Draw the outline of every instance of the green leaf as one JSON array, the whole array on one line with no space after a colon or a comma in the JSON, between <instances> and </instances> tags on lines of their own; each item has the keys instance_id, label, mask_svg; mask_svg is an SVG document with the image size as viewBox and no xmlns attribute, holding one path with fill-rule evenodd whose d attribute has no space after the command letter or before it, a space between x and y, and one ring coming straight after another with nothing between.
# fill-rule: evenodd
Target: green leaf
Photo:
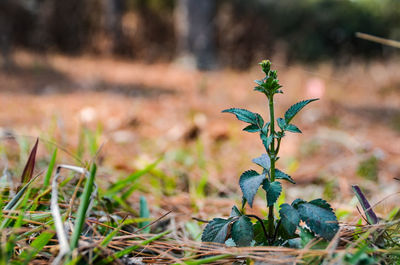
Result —
<instances>
[{"instance_id":1,"label":"green leaf","mask_svg":"<svg viewBox=\"0 0 400 265\"><path fill-rule=\"evenodd\" d=\"M264 230L260 222L258 221L254 224L253 228L254 232L254 240L255 240L257 245L267 245L268 243L268 239L265 234L264 231ZM268 229L268 220L262 220L264 225L264 228Z\"/></svg>"},{"instance_id":2,"label":"green leaf","mask_svg":"<svg viewBox=\"0 0 400 265\"><path fill-rule=\"evenodd\" d=\"M266 170L269 170L270 168L270 159L268 155L266 154L262 154L261 156L256 158L252 159L252 162L260 166Z\"/></svg>"},{"instance_id":3,"label":"green leaf","mask_svg":"<svg viewBox=\"0 0 400 265\"><path fill-rule=\"evenodd\" d=\"M284 119L282 118L278 118L277 121L278 126L282 129L280 130L284 130L282 131L286 130L287 125Z\"/></svg>"},{"instance_id":4,"label":"green leaf","mask_svg":"<svg viewBox=\"0 0 400 265\"><path fill-rule=\"evenodd\" d=\"M298 198L299 199L295 199L291 204L291 206L292 206L296 209L298 209L298 206L303 203L306 203L306 201L302 199Z\"/></svg>"},{"instance_id":5,"label":"green leaf","mask_svg":"<svg viewBox=\"0 0 400 265\"><path fill-rule=\"evenodd\" d=\"M263 132L262 134L261 132L260 137L266 150L270 149L269 148L270 143L271 144L273 140L273 136L271 135L267 137Z\"/></svg>"},{"instance_id":6,"label":"green leaf","mask_svg":"<svg viewBox=\"0 0 400 265\"><path fill-rule=\"evenodd\" d=\"M245 122L259 126L261 128L263 127L264 123L263 119L259 114L255 113L252 112L245 109L235 108L231 108L229 109L223 110L222 112L232 113L232 114L236 115L237 119L238 119Z\"/></svg>"},{"instance_id":7,"label":"green leaf","mask_svg":"<svg viewBox=\"0 0 400 265\"><path fill-rule=\"evenodd\" d=\"M237 217L242 215L242 214L239 209L235 206L233 206L231 212L230 217Z\"/></svg>"},{"instance_id":8,"label":"green leaf","mask_svg":"<svg viewBox=\"0 0 400 265\"><path fill-rule=\"evenodd\" d=\"M282 179L290 182L291 183L295 184L294 180L288 175L278 169L275 169L275 178L278 179Z\"/></svg>"},{"instance_id":9,"label":"green leaf","mask_svg":"<svg viewBox=\"0 0 400 265\"><path fill-rule=\"evenodd\" d=\"M248 170L243 173L240 178L239 183L240 186L243 193L243 196L247 201L251 208L252 206L254 198L254 197L258 189L266 177L266 175L264 174L260 174L257 172L253 170Z\"/></svg>"},{"instance_id":10,"label":"green leaf","mask_svg":"<svg viewBox=\"0 0 400 265\"><path fill-rule=\"evenodd\" d=\"M334 211L333 210L328 202L320 198L316 199L315 199L311 201L308 202L311 204L313 204L322 208L326 209L330 211Z\"/></svg>"},{"instance_id":11,"label":"green leaf","mask_svg":"<svg viewBox=\"0 0 400 265\"><path fill-rule=\"evenodd\" d=\"M232 229L232 238L236 244L236 245L240 247L245 246L250 246L251 243L253 239L254 234L253 229L253 225L249 217L243 215L233 224Z\"/></svg>"},{"instance_id":12,"label":"green leaf","mask_svg":"<svg viewBox=\"0 0 400 265\"><path fill-rule=\"evenodd\" d=\"M298 211L300 215L301 220L303 220L312 231L327 240L331 240L335 235L339 228L338 222L336 217L332 210L326 209L324 205L324 207L310 203L303 203L298 205Z\"/></svg>"},{"instance_id":13,"label":"green leaf","mask_svg":"<svg viewBox=\"0 0 400 265\"><path fill-rule=\"evenodd\" d=\"M260 131L260 130L259 126L254 124L251 124L249 125L242 130L253 133L256 132Z\"/></svg>"},{"instance_id":14,"label":"green leaf","mask_svg":"<svg viewBox=\"0 0 400 265\"><path fill-rule=\"evenodd\" d=\"M219 243L223 244L227 239L229 236L230 228L232 220L230 219L214 218L213 220L208 223L203 232L201 240L204 242L212 242Z\"/></svg>"},{"instance_id":15,"label":"green leaf","mask_svg":"<svg viewBox=\"0 0 400 265\"><path fill-rule=\"evenodd\" d=\"M282 187L280 182L276 181L270 183L269 181L264 181L263 185L263 189L266 191L267 195L266 194L267 202L267 206L273 206L275 202L276 202L282 191Z\"/></svg>"},{"instance_id":16,"label":"green leaf","mask_svg":"<svg viewBox=\"0 0 400 265\"><path fill-rule=\"evenodd\" d=\"M281 219L281 223L284 229L289 236L293 236L294 235L298 225L299 225L300 219L299 212L290 205L286 203L285 203L281 205L281 208L279 212Z\"/></svg>"},{"instance_id":17,"label":"green leaf","mask_svg":"<svg viewBox=\"0 0 400 265\"><path fill-rule=\"evenodd\" d=\"M290 122L295 116L298 112L308 104L314 101L319 100L317 99L311 99L307 100L301 101L293 105L286 111L284 116L285 118L286 124L289 124Z\"/></svg>"},{"instance_id":18,"label":"green leaf","mask_svg":"<svg viewBox=\"0 0 400 265\"><path fill-rule=\"evenodd\" d=\"M290 125L287 125L285 130L288 131L295 133L302 133L300 129L296 126L292 124L288 124Z\"/></svg>"}]
</instances>

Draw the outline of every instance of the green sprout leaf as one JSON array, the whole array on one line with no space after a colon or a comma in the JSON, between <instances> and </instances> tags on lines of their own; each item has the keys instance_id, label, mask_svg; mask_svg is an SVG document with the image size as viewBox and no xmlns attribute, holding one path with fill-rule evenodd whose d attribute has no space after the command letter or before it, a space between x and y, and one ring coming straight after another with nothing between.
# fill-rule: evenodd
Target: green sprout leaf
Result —
<instances>
[{"instance_id":1,"label":"green sprout leaf","mask_svg":"<svg viewBox=\"0 0 400 265\"><path fill-rule=\"evenodd\" d=\"M270 169L270 159L268 155L266 154L262 154L261 156L256 158L252 159L252 162L262 167L263 169L268 170Z\"/></svg>"},{"instance_id":2,"label":"green sprout leaf","mask_svg":"<svg viewBox=\"0 0 400 265\"><path fill-rule=\"evenodd\" d=\"M253 133L258 132L261 130L258 125L254 124L251 124L249 125L242 130Z\"/></svg>"},{"instance_id":3,"label":"green sprout leaf","mask_svg":"<svg viewBox=\"0 0 400 265\"><path fill-rule=\"evenodd\" d=\"M297 103L291 106L285 113L285 116L284 114L286 124L289 124L290 122L295 116L298 112L308 104L314 101L319 100L317 99L311 99L307 100L304 100Z\"/></svg>"},{"instance_id":4,"label":"green sprout leaf","mask_svg":"<svg viewBox=\"0 0 400 265\"><path fill-rule=\"evenodd\" d=\"M300 221L300 217L299 214L295 208L294 208L290 205L286 203L285 203L281 205L281 208L279 212L281 219L282 226L287 234L291 236L295 235L295 232Z\"/></svg>"},{"instance_id":5,"label":"green sprout leaf","mask_svg":"<svg viewBox=\"0 0 400 265\"><path fill-rule=\"evenodd\" d=\"M257 126L261 129L264 125L264 121L262 117L259 114L255 113L252 112L245 109L235 108L231 108L229 109L223 110L222 112L232 113L232 114L236 115L237 119Z\"/></svg>"},{"instance_id":6,"label":"green sprout leaf","mask_svg":"<svg viewBox=\"0 0 400 265\"><path fill-rule=\"evenodd\" d=\"M235 206L233 206L231 212L230 217L238 217L242 215L242 214L239 209Z\"/></svg>"},{"instance_id":7,"label":"green sprout leaf","mask_svg":"<svg viewBox=\"0 0 400 265\"><path fill-rule=\"evenodd\" d=\"M302 133L300 129L296 126L292 124L290 124L286 126L285 130L288 131L295 133Z\"/></svg>"},{"instance_id":8,"label":"green sprout leaf","mask_svg":"<svg viewBox=\"0 0 400 265\"><path fill-rule=\"evenodd\" d=\"M264 181L263 185L263 189L266 191L267 195L266 194L267 201L267 205L269 206L273 206L275 202L276 202L282 191L282 186L280 182L276 181L270 183L269 181Z\"/></svg>"},{"instance_id":9,"label":"green sprout leaf","mask_svg":"<svg viewBox=\"0 0 400 265\"><path fill-rule=\"evenodd\" d=\"M208 223L203 232L201 240L204 242L211 242L220 243L222 244L228 239L230 231L230 228L232 220L230 219L214 218L213 220Z\"/></svg>"},{"instance_id":10,"label":"green sprout leaf","mask_svg":"<svg viewBox=\"0 0 400 265\"><path fill-rule=\"evenodd\" d=\"M286 130L287 125L286 121L282 118L278 118L277 121L278 125L281 129L282 131Z\"/></svg>"},{"instance_id":11,"label":"green sprout leaf","mask_svg":"<svg viewBox=\"0 0 400 265\"><path fill-rule=\"evenodd\" d=\"M243 215L233 224L232 229L232 238L237 246L241 247L244 246L250 246L254 236L253 227L253 225L249 217Z\"/></svg>"},{"instance_id":12,"label":"green sprout leaf","mask_svg":"<svg viewBox=\"0 0 400 265\"><path fill-rule=\"evenodd\" d=\"M298 211L300 215L301 220L303 220L312 231L327 240L331 240L337 232L339 228L338 222L336 217L331 208L327 210L325 202L322 206L310 203L302 203L298 205ZM320 201L317 203L320 204Z\"/></svg>"},{"instance_id":13,"label":"green sprout leaf","mask_svg":"<svg viewBox=\"0 0 400 265\"><path fill-rule=\"evenodd\" d=\"M267 136L265 135L267 134L262 133L261 132L260 137L266 150L268 150L271 143L272 143L273 139L273 135Z\"/></svg>"},{"instance_id":14,"label":"green sprout leaf","mask_svg":"<svg viewBox=\"0 0 400 265\"><path fill-rule=\"evenodd\" d=\"M280 170L279 169L275 169L275 178L278 179L282 179L288 181L293 184L295 184L294 180L291 177Z\"/></svg>"},{"instance_id":15,"label":"green sprout leaf","mask_svg":"<svg viewBox=\"0 0 400 265\"><path fill-rule=\"evenodd\" d=\"M253 201L256 193L262 183L266 178L266 174L260 174L257 172L253 170L248 170L243 173L240 178L239 183L240 186L243 193L243 196L247 201L251 208L252 207Z\"/></svg>"}]
</instances>

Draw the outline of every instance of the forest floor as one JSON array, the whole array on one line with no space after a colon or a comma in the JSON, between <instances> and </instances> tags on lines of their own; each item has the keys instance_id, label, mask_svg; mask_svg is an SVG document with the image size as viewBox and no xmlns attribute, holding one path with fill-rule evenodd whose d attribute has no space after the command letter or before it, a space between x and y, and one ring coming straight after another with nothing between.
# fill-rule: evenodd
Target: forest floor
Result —
<instances>
[{"instance_id":1,"label":"forest floor","mask_svg":"<svg viewBox=\"0 0 400 265\"><path fill-rule=\"evenodd\" d=\"M3 137L11 134L27 138L31 146L38 135L45 144L39 148L39 154L47 156L52 147L47 141L52 141L75 154L83 128L94 132L101 162L100 177L102 182L129 174L162 157L162 161L157 166L158 171L142 178L140 190L134 193L130 199L134 205L143 194L150 202L153 217L171 209L178 220L187 221L192 217L205 219L228 214L232 205L241 201L238 179L241 173L252 166L251 159L260 155L264 150L258 138L241 130L243 125L230 115L222 114L221 110L232 107L242 107L267 115L266 101L259 93L253 92L254 80L263 76L258 67L242 72L227 69L209 72L201 72L185 69L178 65L165 63L150 64L92 56L70 57L56 54L40 55L18 50L14 55L16 66L13 71L0 71L0 127ZM319 97L320 101L311 104L294 122L304 134L289 134L283 139L278 167L289 173L298 185L286 184L285 199L289 201L298 197L309 199L323 197L332 203L342 220L356 222L360 217L356 210L356 200L351 190L351 184L359 184L373 204L383 200L374 209L383 218L397 206L400 183L393 178L400 177L400 62L356 62L339 67L326 63L310 66L296 64L288 66L273 62L273 68L277 70L285 96L277 96L277 114L282 114L292 104L303 99ZM261 215L267 210L260 195L251 211ZM60 153L59 163L78 163L66 153ZM86 153L83 158L87 161L94 154Z\"/></svg>"}]
</instances>

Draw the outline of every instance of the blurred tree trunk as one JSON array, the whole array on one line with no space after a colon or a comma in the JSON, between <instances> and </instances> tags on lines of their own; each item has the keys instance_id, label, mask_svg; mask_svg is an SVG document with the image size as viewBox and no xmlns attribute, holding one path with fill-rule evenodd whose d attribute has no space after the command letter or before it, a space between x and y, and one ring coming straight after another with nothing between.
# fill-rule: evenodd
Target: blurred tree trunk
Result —
<instances>
[{"instance_id":1,"label":"blurred tree trunk","mask_svg":"<svg viewBox=\"0 0 400 265\"><path fill-rule=\"evenodd\" d=\"M111 43L110 52L115 53L121 53L123 46L123 39L122 18L125 8L124 0L102 0L103 13L104 19L104 26L107 37L109 38Z\"/></svg>"},{"instance_id":2,"label":"blurred tree trunk","mask_svg":"<svg viewBox=\"0 0 400 265\"><path fill-rule=\"evenodd\" d=\"M178 56L183 63L195 66L201 70L209 70L215 67L216 62L215 57L214 34L214 20L216 5L214 0L179 0L176 10L176 29L178 41Z\"/></svg>"}]
</instances>

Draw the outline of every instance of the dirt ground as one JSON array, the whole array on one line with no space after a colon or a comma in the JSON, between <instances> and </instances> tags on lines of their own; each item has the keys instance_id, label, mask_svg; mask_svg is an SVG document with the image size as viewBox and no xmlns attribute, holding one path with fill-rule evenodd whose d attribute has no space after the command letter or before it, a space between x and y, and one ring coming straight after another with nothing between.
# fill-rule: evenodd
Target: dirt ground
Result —
<instances>
[{"instance_id":1,"label":"dirt ground","mask_svg":"<svg viewBox=\"0 0 400 265\"><path fill-rule=\"evenodd\" d=\"M163 156L159 169L167 176L174 179L176 185L171 190L153 191L153 183L142 191L154 195L153 203L160 208L194 212L201 218L211 218L210 214L229 213L232 202L240 202L240 193L237 183L240 175L245 169L254 168L250 160L261 154L263 149L258 137L241 131L244 126L231 115L220 113L224 108L241 107L267 115L266 99L260 94L252 91L253 80L262 78L262 74L257 66L247 72L238 72L227 69L211 72L201 72L185 69L179 65L162 63L149 65L143 63L91 56L71 57L56 54L40 55L18 50L14 56L16 66L13 71L0 71L0 125L3 136L10 133L21 136L39 137L55 141L73 152L77 148L81 126L95 130L99 127L102 132L99 142L104 144L100 153L103 163L103 174L111 179L128 173ZM386 199L375 208L382 218L397 205L400 182L394 179L400 175L400 60L394 59L388 62L357 62L341 67L325 63L312 66L298 65L288 66L272 61L282 85L285 94L277 96L277 113L281 115L292 104L303 99L319 97L320 101L313 103L294 120L304 134L288 134L283 140L278 167L290 174L299 185L285 184L288 189L285 195L288 201L300 196L306 199L322 196L331 201L336 209L354 212L356 202L351 191L351 184L359 184L366 192L372 203ZM198 185L205 178L208 182L206 188L207 200L196 198L196 208L192 204L191 187ZM258 212L264 210L263 200L258 198L253 211Z\"/></svg>"}]
</instances>

